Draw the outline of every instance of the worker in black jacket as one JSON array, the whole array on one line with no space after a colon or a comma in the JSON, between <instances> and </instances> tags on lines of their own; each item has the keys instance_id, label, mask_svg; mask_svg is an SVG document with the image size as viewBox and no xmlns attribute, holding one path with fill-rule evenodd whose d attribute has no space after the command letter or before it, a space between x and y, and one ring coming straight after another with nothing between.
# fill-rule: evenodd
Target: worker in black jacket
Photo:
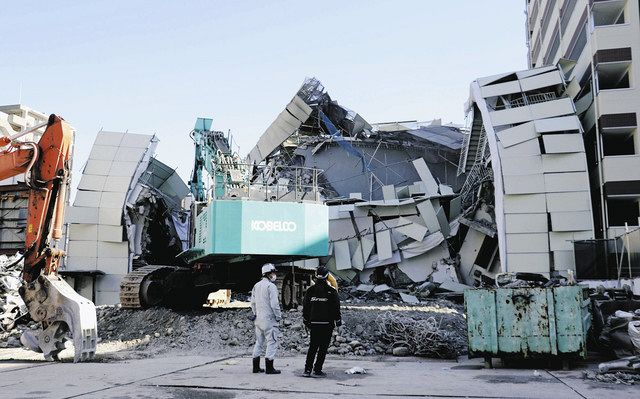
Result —
<instances>
[{"instance_id":1,"label":"worker in black jacket","mask_svg":"<svg viewBox=\"0 0 640 399\"><path fill-rule=\"evenodd\" d=\"M323 365L334 327L341 325L340 303L336 289L330 286L327 280L329 273L328 269L324 267L320 267L315 271L316 283L307 289L305 295L303 309L303 317L305 326L310 330L310 344L306 359L304 376L309 378L313 369L314 376L325 377L326 375L322 370Z\"/></svg>"}]
</instances>

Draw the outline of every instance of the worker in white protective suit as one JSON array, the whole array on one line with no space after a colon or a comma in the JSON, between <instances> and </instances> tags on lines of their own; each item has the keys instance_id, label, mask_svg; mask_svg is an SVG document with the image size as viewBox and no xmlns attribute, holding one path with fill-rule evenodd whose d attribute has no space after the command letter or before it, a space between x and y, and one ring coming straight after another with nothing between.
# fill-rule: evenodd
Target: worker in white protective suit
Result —
<instances>
[{"instance_id":1,"label":"worker in white protective suit","mask_svg":"<svg viewBox=\"0 0 640 399\"><path fill-rule=\"evenodd\" d=\"M251 298L251 308L254 316L256 340L253 353L253 373L265 372L260 367L260 357L266 346L265 360L266 366L266 374L280 374L280 371L275 369L273 364L280 336L279 325L282 315L279 303L279 297L278 290L275 284L276 278L276 269L273 264L267 263L262 268L262 279L253 286Z\"/></svg>"}]
</instances>

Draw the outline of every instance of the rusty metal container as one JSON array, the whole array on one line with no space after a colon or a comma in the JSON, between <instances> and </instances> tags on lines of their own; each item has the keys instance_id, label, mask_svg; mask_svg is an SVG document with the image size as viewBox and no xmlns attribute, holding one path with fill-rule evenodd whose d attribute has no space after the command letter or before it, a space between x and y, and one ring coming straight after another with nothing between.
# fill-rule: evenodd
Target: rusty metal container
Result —
<instances>
[{"instance_id":1,"label":"rusty metal container","mask_svg":"<svg viewBox=\"0 0 640 399\"><path fill-rule=\"evenodd\" d=\"M484 357L490 362L491 357L510 358L527 358L549 356L558 356L566 359L586 357L586 348L587 334L591 324L590 302L587 289L581 285L544 288L487 288L466 290L464 294L468 331L468 348L469 358Z\"/></svg>"}]
</instances>

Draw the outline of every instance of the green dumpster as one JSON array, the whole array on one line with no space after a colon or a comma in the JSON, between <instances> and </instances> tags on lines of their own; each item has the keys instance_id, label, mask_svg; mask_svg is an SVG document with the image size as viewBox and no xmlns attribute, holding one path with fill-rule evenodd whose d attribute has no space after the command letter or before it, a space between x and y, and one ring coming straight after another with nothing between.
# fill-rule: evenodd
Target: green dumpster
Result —
<instances>
[{"instance_id":1,"label":"green dumpster","mask_svg":"<svg viewBox=\"0 0 640 399\"><path fill-rule=\"evenodd\" d=\"M468 358L483 357L488 360L493 357L508 358L527 358L549 356L559 356L564 359L585 358L587 334L591 324L588 290L584 287L576 285L544 288L490 288L468 289L464 293L468 332Z\"/></svg>"}]
</instances>

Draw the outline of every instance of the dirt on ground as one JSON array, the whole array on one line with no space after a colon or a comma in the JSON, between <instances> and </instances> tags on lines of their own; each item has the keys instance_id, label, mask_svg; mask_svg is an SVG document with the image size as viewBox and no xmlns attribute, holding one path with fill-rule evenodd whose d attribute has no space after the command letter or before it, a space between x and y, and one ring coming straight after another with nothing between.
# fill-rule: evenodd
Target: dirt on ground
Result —
<instances>
[{"instance_id":1,"label":"dirt on ground","mask_svg":"<svg viewBox=\"0 0 640 399\"><path fill-rule=\"evenodd\" d=\"M178 311L160 307L142 310L123 309L119 306L97 306L99 343L98 348L98 358L104 361L154 356L163 353L178 352L184 354L224 353L235 354L244 354L252 352L255 336L253 322L249 319L251 312L246 302L233 302L223 308L204 308L200 310ZM467 348L466 323L461 306L446 300L438 299L414 305L373 302L342 305L343 326L335 328L329 352L346 356L370 356L388 354L399 356L408 356L412 355L441 358L454 358L465 353ZM280 353L287 355L306 353L309 337L302 321L302 312L299 308L284 312L280 328L282 335ZM0 332L0 347L21 347L19 339L23 329L37 329L37 323L19 324L10 331Z\"/></svg>"},{"instance_id":2,"label":"dirt on ground","mask_svg":"<svg viewBox=\"0 0 640 399\"><path fill-rule=\"evenodd\" d=\"M466 324L461 307L448 301L440 300L419 305L373 304L342 306L343 325L335 329L329 353L360 356L387 354L406 355L420 355L432 357L453 358L466 352ZM249 308L236 305L231 307L180 312L164 308L141 310L127 310L116 306L98 307L98 328L102 343L140 341L135 345L137 350L153 353L176 350L187 353L191 352L216 351L251 352L255 339L253 322L249 319L251 312ZM308 334L303 324L301 310L295 309L284 312L280 327L282 335L280 348L283 352L292 354L305 352L308 344ZM423 327L421 333L414 331L426 321L436 333L425 338ZM401 326L406 332L405 337L387 333L390 325L396 327ZM420 348L430 344L441 350L437 353L421 353ZM413 335L426 341L417 346L412 341Z\"/></svg>"}]
</instances>

